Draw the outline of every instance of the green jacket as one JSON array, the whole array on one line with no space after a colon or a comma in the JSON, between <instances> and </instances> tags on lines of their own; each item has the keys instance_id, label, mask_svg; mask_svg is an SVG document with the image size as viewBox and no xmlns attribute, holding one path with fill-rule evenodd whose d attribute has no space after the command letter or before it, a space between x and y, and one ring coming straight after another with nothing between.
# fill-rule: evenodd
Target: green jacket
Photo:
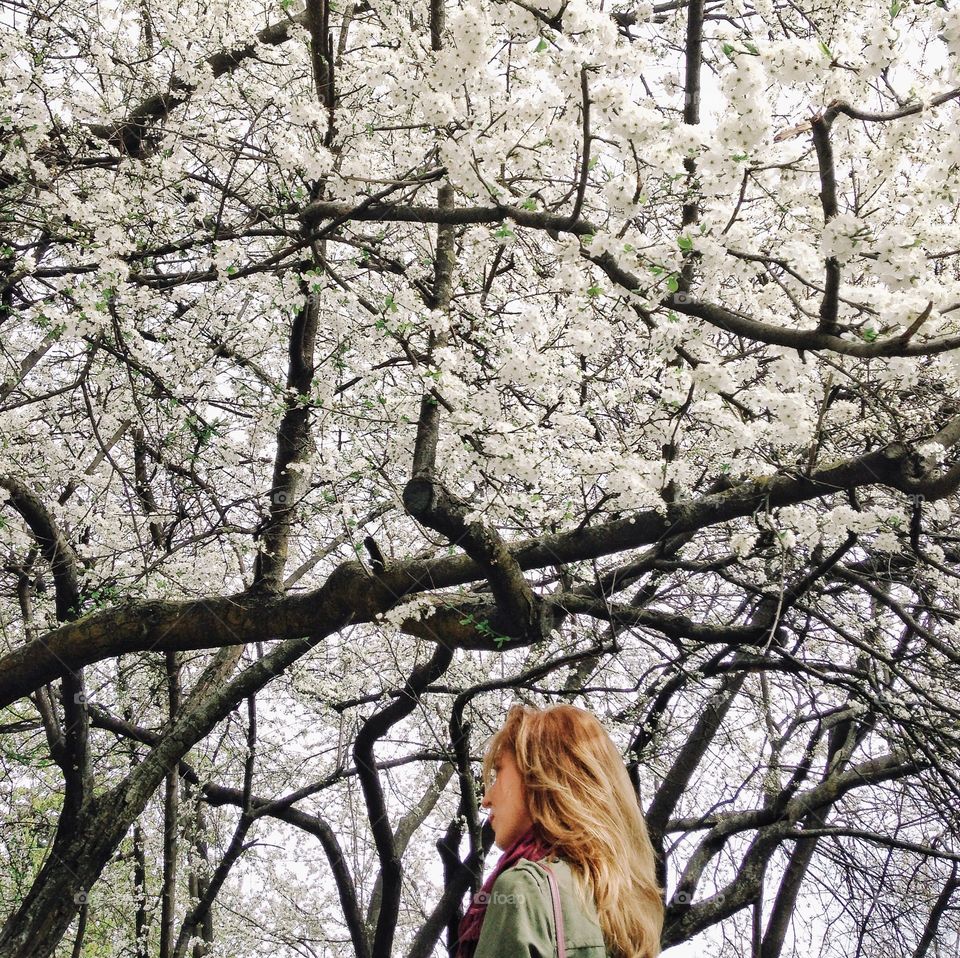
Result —
<instances>
[{"instance_id":1,"label":"green jacket","mask_svg":"<svg viewBox=\"0 0 960 958\"><path fill-rule=\"evenodd\" d=\"M539 866L525 859L521 859L518 863L501 874L493 885L474 958L556 958L557 951L551 895L547 876ZM576 889L574 875L567 861L552 859L544 861L555 873L559 887L567 949L567 958L609 958L593 902L583 904Z\"/></svg>"}]
</instances>

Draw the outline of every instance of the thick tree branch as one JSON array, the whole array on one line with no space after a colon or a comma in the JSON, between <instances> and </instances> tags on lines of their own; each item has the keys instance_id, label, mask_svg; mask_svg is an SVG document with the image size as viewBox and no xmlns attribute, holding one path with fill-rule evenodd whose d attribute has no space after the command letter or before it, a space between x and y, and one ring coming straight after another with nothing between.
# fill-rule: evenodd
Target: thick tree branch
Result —
<instances>
[{"instance_id":1,"label":"thick tree branch","mask_svg":"<svg viewBox=\"0 0 960 958\"><path fill-rule=\"evenodd\" d=\"M328 0L306 0L306 16L305 21L310 34L311 41L310 46L315 89L319 103L326 107L328 120L324 140L325 147L331 147L335 133L335 92L333 44L329 21L330 7Z\"/></svg>"},{"instance_id":2,"label":"thick tree branch","mask_svg":"<svg viewBox=\"0 0 960 958\"><path fill-rule=\"evenodd\" d=\"M960 86L943 92L925 101L910 103L896 110L881 112L863 110L842 99L835 99L828 104L827 110L836 115L842 114L854 119L866 122L890 122L933 109L960 96ZM786 130L780 132L774 137L775 142L790 138L799 134L812 125L813 120L808 120Z\"/></svg>"},{"instance_id":3,"label":"thick tree branch","mask_svg":"<svg viewBox=\"0 0 960 958\"><path fill-rule=\"evenodd\" d=\"M718 305L698 301L687 295L677 294L665 300L666 304L680 313L702 319L718 329L759 342L812 352L825 350L862 358L893 356L918 356L938 354L960 347L960 336L947 336L919 343L905 342L900 335L873 342L857 341L817 330L805 330L771 325Z\"/></svg>"},{"instance_id":4,"label":"thick tree branch","mask_svg":"<svg viewBox=\"0 0 960 958\"><path fill-rule=\"evenodd\" d=\"M57 619L64 623L74 620L79 613L82 599L79 557L52 514L38 496L13 477L0 475L0 486L10 493L10 503L28 525L40 552L51 568L55 586L55 610ZM64 722L62 739L57 730L53 755L59 757L65 780L64 803L58 825L58 835L69 832L81 807L88 799L92 791L92 773L90 761L85 686L81 669L59 668L56 673L61 679Z\"/></svg>"},{"instance_id":5,"label":"thick tree branch","mask_svg":"<svg viewBox=\"0 0 960 958\"><path fill-rule=\"evenodd\" d=\"M284 413L279 424L268 517L261 532L262 544L258 551L254 574L254 587L272 592L282 592L291 530L303 490L307 484L302 474L311 451L309 396L315 372L314 364L319 312L318 296L309 290L304 282L301 289L304 301L293 322L290 334L287 385Z\"/></svg>"},{"instance_id":6,"label":"thick tree branch","mask_svg":"<svg viewBox=\"0 0 960 958\"><path fill-rule=\"evenodd\" d=\"M813 139L819 166L821 186L820 195L825 228L838 212L836 175L833 151L830 134L835 112L829 109L811 120ZM837 336L838 328L837 324L841 271L839 262L835 256L827 256L825 263L824 293L820 305L818 332Z\"/></svg>"},{"instance_id":7,"label":"thick tree branch","mask_svg":"<svg viewBox=\"0 0 960 958\"><path fill-rule=\"evenodd\" d=\"M951 872L934 904L912 958L925 958L931 945L936 941L940 922L950 906L955 893L960 889L960 878L958 878L958 858L954 862Z\"/></svg>"},{"instance_id":8,"label":"thick tree branch","mask_svg":"<svg viewBox=\"0 0 960 958\"><path fill-rule=\"evenodd\" d=\"M597 599L586 599L574 593L563 593L555 597L551 597L551 601L570 614L584 614L622 626L647 627L673 639L687 639L708 644L721 644L731 647L762 644L769 633L769 624L741 626L700 623L684 615L658 610L645 609L631 605L616 605Z\"/></svg>"},{"instance_id":9,"label":"thick tree branch","mask_svg":"<svg viewBox=\"0 0 960 958\"><path fill-rule=\"evenodd\" d=\"M469 556L398 562L381 576L371 577L359 563L343 563L320 589L299 595L271 597L249 593L184 602L153 601L120 606L66 624L0 658L0 708L27 694L68 670L128 651L200 649L260 640L266 634L290 642L288 664L319 641L337 623L370 621L395 605L404 595L488 578L488 570ZM756 509L794 504L867 486L882 485L933 498L951 494L960 484L960 472L955 467L940 473L916 475L916 455L910 446L896 443L862 456L822 467L809 475L779 476L742 482L729 489L697 499L676 501L663 511L652 509L605 523L510 544L509 551L522 570L604 556L649 545L667 536L691 532L752 514Z\"/></svg>"},{"instance_id":10,"label":"thick tree branch","mask_svg":"<svg viewBox=\"0 0 960 958\"><path fill-rule=\"evenodd\" d=\"M428 662L414 669L404 686L403 695L373 715L363 724L354 741L354 756L380 865L380 878L383 891L372 946L372 955L391 955L400 903L402 867L384 798L382 787L377 770L374 750L377 742L398 722L413 712L424 689L446 671L453 659L453 650L439 643Z\"/></svg>"},{"instance_id":11,"label":"thick tree branch","mask_svg":"<svg viewBox=\"0 0 960 958\"><path fill-rule=\"evenodd\" d=\"M153 95L140 102L123 120L110 124L91 124L86 128L93 136L105 140L128 156L141 157L146 154L145 145L154 128L177 107L189 100L197 86L174 77L170 91ZM288 41L292 29L306 21L305 12L261 29L251 42L230 50L222 50L205 59L202 64L217 78L233 71L242 63L256 56L258 46L276 46Z\"/></svg>"},{"instance_id":12,"label":"thick tree branch","mask_svg":"<svg viewBox=\"0 0 960 958\"><path fill-rule=\"evenodd\" d=\"M494 529L477 520L467 522L470 506L451 495L437 480L412 479L404 489L404 503L409 513L423 523L440 532L454 545L460 546L485 572L490 582L505 629L503 634L517 637L525 641L538 641L553 630L555 623L550 607L534 592L524 577L522 569L504 541Z\"/></svg>"},{"instance_id":13,"label":"thick tree branch","mask_svg":"<svg viewBox=\"0 0 960 958\"><path fill-rule=\"evenodd\" d=\"M419 800L399 821L394 832L394 844L396 857L402 858L414 834L433 810L455 771L455 766L449 763L444 763L437 769L433 780ZM376 879L367 910L367 927L375 928L378 920L383 894L383 876L381 872Z\"/></svg>"},{"instance_id":14,"label":"thick tree branch","mask_svg":"<svg viewBox=\"0 0 960 958\"><path fill-rule=\"evenodd\" d=\"M54 517L38 496L18 480L10 476L0 475L0 488L6 489L10 495L8 502L22 517L30 529L43 556L50 566L54 579L56 599L56 612L58 620L65 621L78 614L81 600L81 584L80 562L72 545L59 527Z\"/></svg>"},{"instance_id":15,"label":"thick tree branch","mask_svg":"<svg viewBox=\"0 0 960 958\"><path fill-rule=\"evenodd\" d=\"M687 7L687 16L684 75L684 97L683 120L685 125L694 126L700 123L700 114L703 26L705 11L705 0L690 0ZM690 156L684 158L683 163L686 174L685 182L687 193L682 209L681 226L685 229L695 224L699 217L699 204L695 189L696 161ZM692 281L692 266L690 251L685 251L685 262L683 272L683 290L688 291Z\"/></svg>"},{"instance_id":16,"label":"thick tree branch","mask_svg":"<svg viewBox=\"0 0 960 958\"><path fill-rule=\"evenodd\" d=\"M574 206L569 219L571 227L576 224L582 212L590 171L592 138L590 122L590 115L589 68L584 64L580 72L582 123L582 130L583 142L579 180Z\"/></svg>"}]
</instances>

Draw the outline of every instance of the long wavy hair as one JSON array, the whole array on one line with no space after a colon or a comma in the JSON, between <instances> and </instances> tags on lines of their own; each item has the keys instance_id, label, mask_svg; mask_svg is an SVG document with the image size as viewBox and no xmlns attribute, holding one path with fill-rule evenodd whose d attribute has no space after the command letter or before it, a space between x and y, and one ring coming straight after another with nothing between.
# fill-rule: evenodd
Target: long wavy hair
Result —
<instances>
[{"instance_id":1,"label":"long wavy hair","mask_svg":"<svg viewBox=\"0 0 960 958\"><path fill-rule=\"evenodd\" d=\"M520 705L512 706L501 729L491 739L482 762L484 787L490 786L496 762L506 749L514 757L524 784L529 812L537 835L572 865L583 894L593 896L606 944L617 958L653 958L659 954L664 912L663 900L655 876L655 856L637 798L619 752L599 721L589 712L570 705L560 704L541 709Z\"/></svg>"}]
</instances>

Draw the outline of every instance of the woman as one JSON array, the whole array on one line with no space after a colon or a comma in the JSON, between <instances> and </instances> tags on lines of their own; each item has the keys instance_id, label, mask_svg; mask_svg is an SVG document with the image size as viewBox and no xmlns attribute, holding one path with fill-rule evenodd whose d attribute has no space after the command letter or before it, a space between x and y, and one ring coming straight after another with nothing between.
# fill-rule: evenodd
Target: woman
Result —
<instances>
[{"instance_id":1,"label":"woman","mask_svg":"<svg viewBox=\"0 0 960 958\"><path fill-rule=\"evenodd\" d=\"M597 719L588 712L568 705L556 705L541 710L519 705L510 708L505 723L490 742L483 761L484 808L488 808L496 843L504 852L460 924L459 958L551 958L559 952L551 882L556 881L562 915L560 934L565 940L567 958L653 958L658 955L664 905L655 877L654 854L637 800L617 749Z\"/></svg>"}]
</instances>

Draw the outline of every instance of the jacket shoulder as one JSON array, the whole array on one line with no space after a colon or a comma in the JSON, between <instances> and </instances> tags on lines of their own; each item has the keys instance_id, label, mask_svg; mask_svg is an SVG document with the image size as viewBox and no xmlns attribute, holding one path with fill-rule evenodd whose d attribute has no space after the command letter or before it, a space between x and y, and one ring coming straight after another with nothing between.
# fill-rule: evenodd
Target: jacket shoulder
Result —
<instances>
[{"instance_id":1,"label":"jacket shoulder","mask_svg":"<svg viewBox=\"0 0 960 958\"><path fill-rule=\"evenodd\" d=\"M556 877L559 890L568 958L604 958L607 952L595 904L591 896L583 889L571 864L567 860L556 858L537 863L522 859L515 868L521 870L520 874L536 882L542 894L542 905L548 912L551 931L553 927L553 918L551 894L544 866L548 867Z\"/></svg>"},{"instance_id":2,"label":"jacket shoulder","mask_svg":"<svg viewBox=\"0 0 960 958\"><path fill-rule=\"evenodd\" d=\"M564 858L545 862L556 874L560 890L568 949L583 949L582 955L591 958L595 955L602 958L607 952L595 903L591 895L581 884L572 866Z\"/></svg>"},{"instance_id":3,"label":"jacket shoulder","mask_svg":"<svg viewBox=\"0 0 960 958\"><path fill-rule=\"evenodd\" d=\"M556 953L553 925L552 911L548 911L549 893L545 874L530 862L522 861L499 875L491 890L474 958L552 958Z\"/></svg>"}]
</instances>

